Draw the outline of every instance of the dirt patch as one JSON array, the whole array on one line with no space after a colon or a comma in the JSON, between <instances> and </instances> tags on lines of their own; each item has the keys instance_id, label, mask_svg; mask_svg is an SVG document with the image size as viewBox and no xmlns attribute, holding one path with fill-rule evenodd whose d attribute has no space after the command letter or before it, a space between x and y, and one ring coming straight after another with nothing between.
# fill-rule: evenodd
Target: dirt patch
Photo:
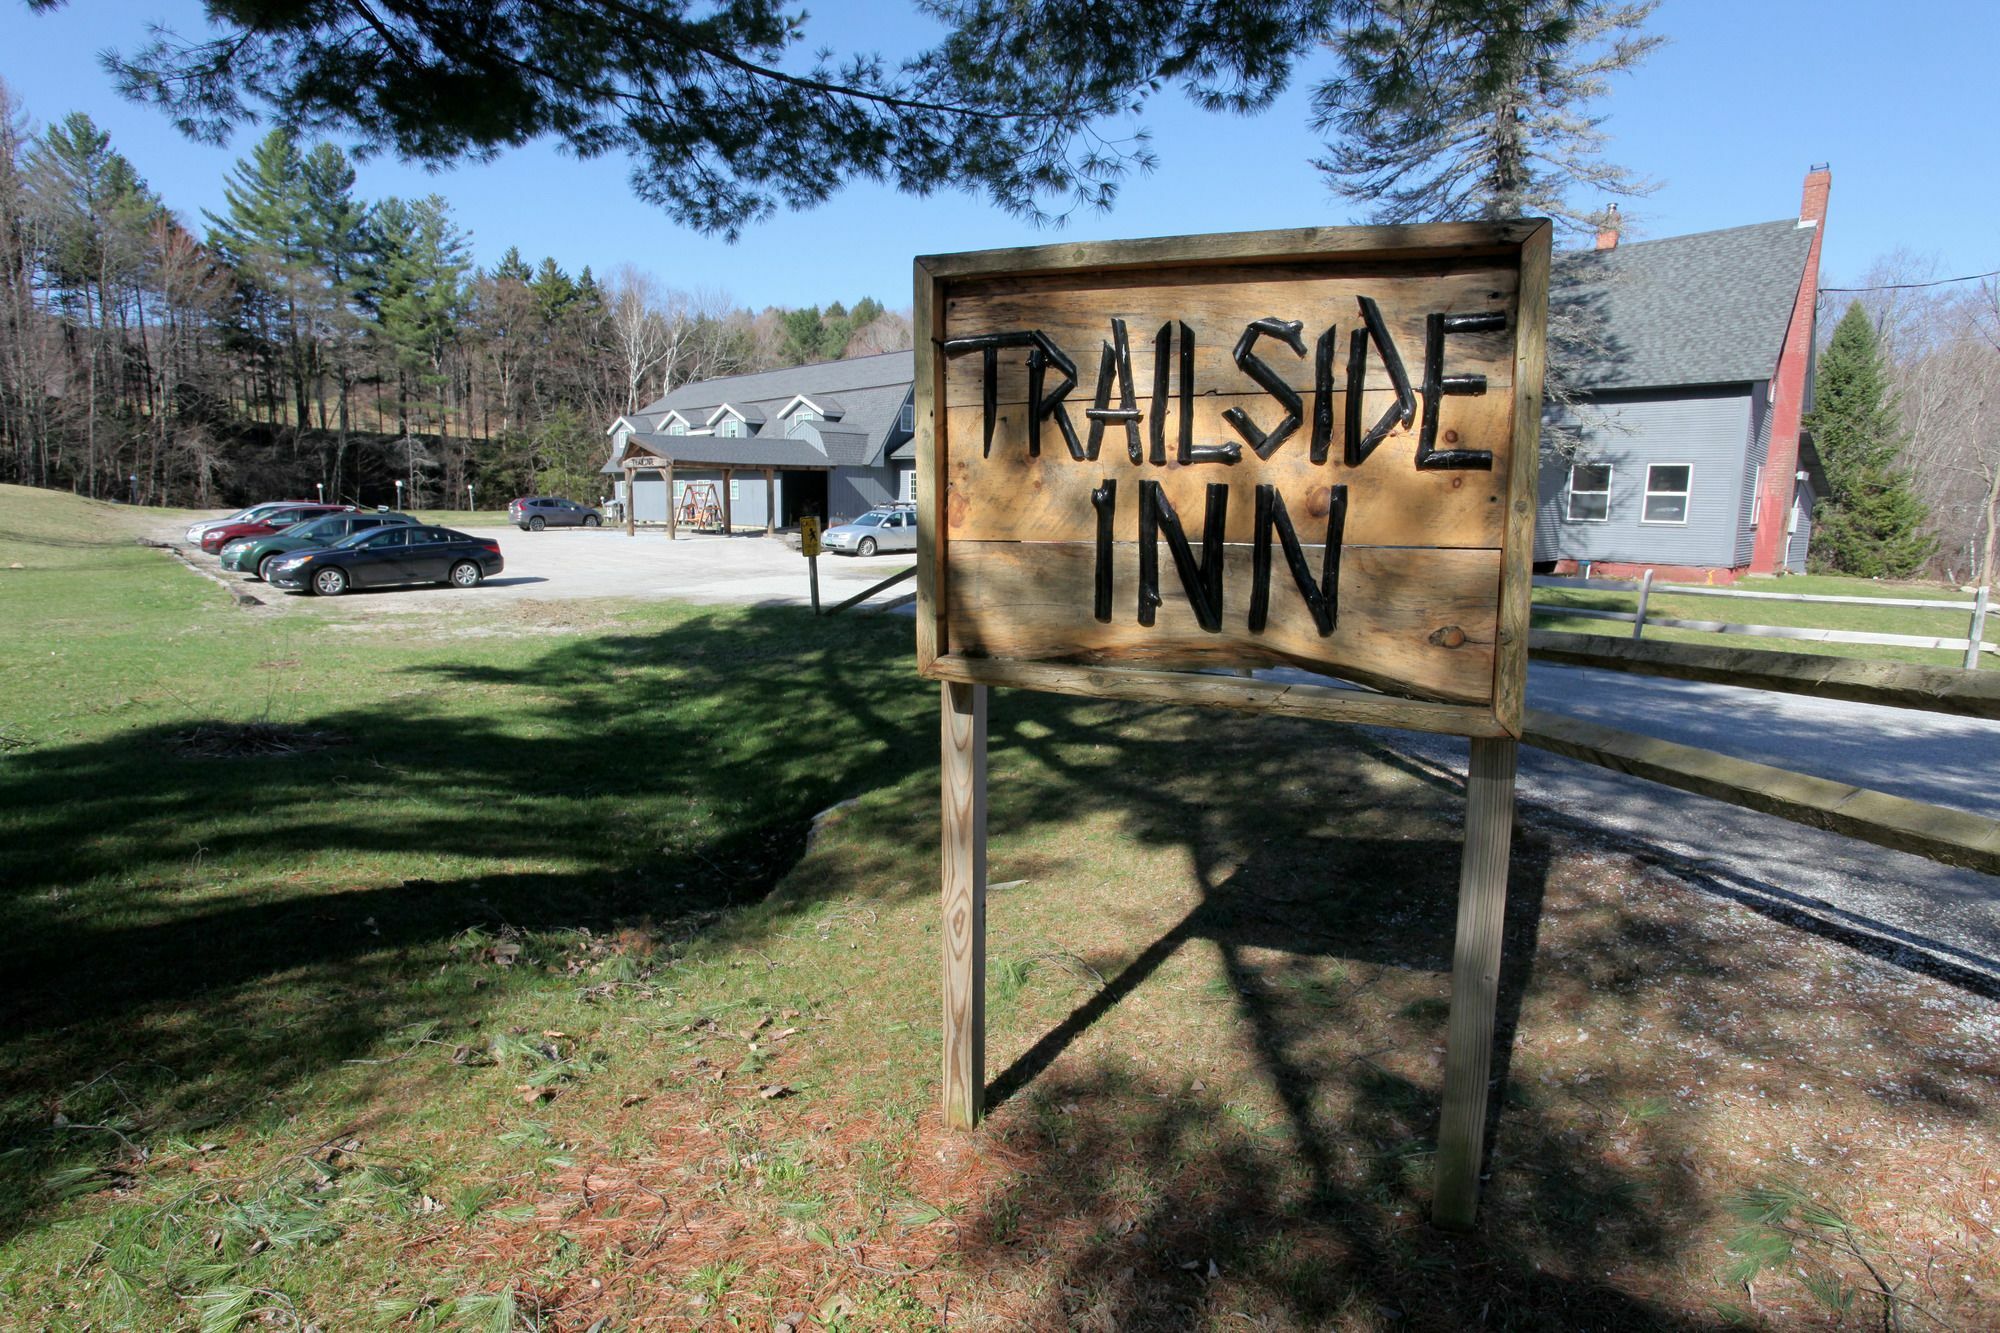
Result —
<instances>
[{"instance_id":1,"label":"dirt patch","mask_svg":"<svg viewBox=\"0 0 2000 1333\"><path fill-rule=\"evenodd\" d=\"M348 738L332 731L306 729L267 723L205 723L170 738L170 745L177 757L195 759L245 759L290 757L348 743Z\"/></svg>"}]
</instances>

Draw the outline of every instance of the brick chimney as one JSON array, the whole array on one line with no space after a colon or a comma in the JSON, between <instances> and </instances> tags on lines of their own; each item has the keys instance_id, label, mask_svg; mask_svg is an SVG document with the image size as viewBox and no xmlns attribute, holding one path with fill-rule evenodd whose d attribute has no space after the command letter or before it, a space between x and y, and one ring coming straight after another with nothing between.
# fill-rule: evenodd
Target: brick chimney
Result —
<instances>
[{"instance_id":1,"label":"brick chimney","mask_svg":"<svg viewBox=\"0 0 2000 1333\"><path fill-rule=\"evenodd\" d=\"M1606 218L1596 236L1595 248L1600 251L1614 249L1618 243L1622 224L1618 206L1615 202L1608 205Z\"/></svg>"},{"instance_id":2,"label":"brick chimney","mask_svg":"<svg viewBox=\"0 0 2000 1333\"><path fill-rule=\"evenodd\" d=\"M1771 436L1763 473L1763 492L1756 502L1761 506L1750 568L1751 573L1775 573L1783 570L1789 541L1787 530L1797 484L1800 432L1812 340L1815 335L1815 311L1822 242L1831 181L1830 171L1824 163L1814 165L1805 177L1798 226L1813 231L1793 311L1770 388Z\"/></svg>"}]
</instances>

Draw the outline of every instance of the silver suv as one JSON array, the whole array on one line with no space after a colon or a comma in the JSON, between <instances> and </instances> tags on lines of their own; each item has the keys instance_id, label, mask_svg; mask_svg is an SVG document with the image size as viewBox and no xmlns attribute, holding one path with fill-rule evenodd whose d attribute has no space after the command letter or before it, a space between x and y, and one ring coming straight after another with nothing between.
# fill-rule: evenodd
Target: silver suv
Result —
<instances>
[{"instance_id":1,"label":"silver suv","mask_svg":"<svg viewBox=\"0 0 2000 1333\"><path fill-rule=\"evenodd\" d=\"M539 531L548 527L565 526L599 527L602 521L599 511L562 497L524 497L513 500L508 507L508 520L524 531Z\"/></svg>"}]
</instances>

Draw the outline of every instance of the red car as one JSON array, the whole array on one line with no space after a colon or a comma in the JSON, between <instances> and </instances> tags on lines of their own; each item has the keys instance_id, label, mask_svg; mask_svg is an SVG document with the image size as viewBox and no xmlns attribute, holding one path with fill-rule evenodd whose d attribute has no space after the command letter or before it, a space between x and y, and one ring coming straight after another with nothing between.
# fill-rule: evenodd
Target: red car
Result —
<instances>
[{"instance_id":1,"label":"red car","mask_svg":"<svg viewBox=\"0 0 2000 1333\"><path fill-rule=\"evenodd\" d=\"M211 554L218 553L227 542L243 538L258 538L274 534L297 523L331 514L352 511L355 506L312 503L301 504L275 509L252 521L227 524L208 529L200 535L200 548Z\"/></svg>"}]
</instances>

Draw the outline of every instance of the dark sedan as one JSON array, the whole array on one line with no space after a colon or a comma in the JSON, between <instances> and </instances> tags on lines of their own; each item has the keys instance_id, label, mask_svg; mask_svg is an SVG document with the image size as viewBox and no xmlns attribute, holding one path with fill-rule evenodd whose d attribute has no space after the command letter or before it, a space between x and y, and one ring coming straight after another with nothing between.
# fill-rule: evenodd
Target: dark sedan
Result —
<instances>
[{"instance_id":1,"label":"dark sedan","mask_svg":"<svg viewBox=\"0 0 2000 1333\"><path fill-rule=\"evenodd\" d=\"M504 564L498 542L443 528L424 526L398 526L354 535L329 547L286 554L271 564L266 578L273 588L310 591L320 596L335 596L352 589L419 583L441 583L464 588L475 587L486 578L501 572Z\"/></svg>"}]
</instances>

